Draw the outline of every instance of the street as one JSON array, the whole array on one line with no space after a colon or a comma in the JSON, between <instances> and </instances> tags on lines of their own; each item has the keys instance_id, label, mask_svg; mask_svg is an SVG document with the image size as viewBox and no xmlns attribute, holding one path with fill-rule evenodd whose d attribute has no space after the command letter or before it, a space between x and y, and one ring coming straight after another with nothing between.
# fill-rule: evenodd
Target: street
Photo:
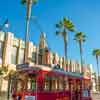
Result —
<instances>
[{"instance_id":1,"label":"street","mask_svg":"<svg viewBox=\"0 0 100 100\"><path fill-rule=\"evenodd\" d=\"M100 92L99 94L97 93L92 93L91 96L92 96L92 100L100 100ZM2 95L2 98L0 95L0 100L7 100L7 97L6 97ZM11 100L11 99L10 98L10 100Z\"/></svg>"}]
</instances>

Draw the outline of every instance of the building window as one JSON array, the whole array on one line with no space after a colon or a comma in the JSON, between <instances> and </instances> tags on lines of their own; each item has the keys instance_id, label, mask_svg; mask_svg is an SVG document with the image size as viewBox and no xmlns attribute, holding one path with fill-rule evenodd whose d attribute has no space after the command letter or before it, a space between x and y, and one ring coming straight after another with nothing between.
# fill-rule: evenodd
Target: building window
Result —
<instances>
[{"instance_id":1,"label":"building window","mask_svg":"<svg viewBox=\"0 0 100 100\"><path fill-rule=\"evenodd\" d=\"M11 64L16 64L17 51L17 47L12 47L11 50Z\"/></svg>"},{"instance_id":2,"label":"building window","mask_svg":"<svg viewBox=\"0 0 100 100\"><path fill-rule=\"evenodd\" d=\"M24 62L24 49L21 48L19 51L19 64L25 63Z\"/></svg>"}]
</instances>

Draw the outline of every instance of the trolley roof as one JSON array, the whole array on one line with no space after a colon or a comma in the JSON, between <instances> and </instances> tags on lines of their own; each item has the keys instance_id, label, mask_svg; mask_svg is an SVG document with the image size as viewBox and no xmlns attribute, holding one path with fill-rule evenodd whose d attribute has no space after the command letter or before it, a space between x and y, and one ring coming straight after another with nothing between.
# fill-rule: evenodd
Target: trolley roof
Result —
<instances>
[{"instance_id":1,"label":"trolley roof","mask_svg":"<svg viewBox=\"0 0 100 100\"><path fill-rule=\"evenodd\" d=\"M81 78L84 76L80 73L72 72L66 72L63 70L59 68L53 68L48 66L42 65L36 65L22 64L18 64L17 66L16 64L16 69L18 72L21 71L30 72L31 71L37 73L40 71L45 71L58 75L68 76Z\"/></svg>"}]
</instances>

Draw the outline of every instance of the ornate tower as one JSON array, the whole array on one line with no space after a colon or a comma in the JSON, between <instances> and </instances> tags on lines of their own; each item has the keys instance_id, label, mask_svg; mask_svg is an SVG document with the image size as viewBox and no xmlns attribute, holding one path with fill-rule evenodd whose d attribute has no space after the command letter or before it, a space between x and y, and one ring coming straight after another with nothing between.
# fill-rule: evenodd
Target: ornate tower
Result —
<instances>
[{"instance_id":1,"label":"ornate tower","mask_svg":"<svg viewBox=\"0 0 100 100\"><path fill-rule=\"evenodd\" d=\"M46 42L46 35L45 34L41 34L40 38L39 49L39 56L41 56L39 59L39 60L42 59L42 64L48 64L49 62L50 57L49 59L49 53L48 46Z\"/></svg>"},{"instance_id":2,"label":"ornate tower","mask_svg":"<svg viewBox=\"0 0 100 100\"><path fill-rule=\"evenodd\" d=\"M39 48L41 49L45 49L43 48L47 47L46 39L46 35L45 34L41 34L40 39Z\"/></svg>"}]
</instances>

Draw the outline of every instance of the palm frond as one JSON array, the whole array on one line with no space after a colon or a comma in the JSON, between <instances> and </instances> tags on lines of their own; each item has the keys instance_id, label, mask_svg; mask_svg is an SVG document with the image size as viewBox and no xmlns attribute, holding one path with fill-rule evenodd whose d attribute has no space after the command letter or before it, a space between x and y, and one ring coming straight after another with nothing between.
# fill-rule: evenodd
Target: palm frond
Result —
<instances>
[{"instance_id":1,"label":"palm frond","mask_svg":"<svg viewBox=\"0 0 100 100\"><path fill-rule=\"evenodd\" d=\"M94 56L98 55L97 56L99 55L100 57L100 49L94 49L92 52L92 53Z\"/></svg>"},{"instance_id":2,"label":"palm frond","mask_svg":"<svg viewBox=\"0 0 100 100\"><path fill-rule=\"evenodd\" d=\"M58 35L62 35L62 32L58 31L57 30L55 34Z\"/></svg>"},{"instance_id":3,"label":"palm frond","mask_svg":"<svg viewBox=\"0 0 100 100\"><path fill-rule=\"evenodd\" d=\"M27 1L28 0L21 0L21 4L24 5Z\"/></svg>"},{"instance_id":4,"label":"palm frond","mask_svg":"<svg viewBox=\"0 0 100 100\"><path fill-rule=\"evenodd\" d=\"M54 25L57 27L55 28L60 28L60 25L58 24Z\"/></svg>"},{"instance_id":5,"label":"palm frond","mask_svg":"<svg viewBox=\"0 0 100 100\"><path fill-rule=\"evenodd\" d=\"M68 17L64 17L63 20L63 22L67 23L71 22L66 18Z\"/></svg>"},{"instance_id":6,"label":"palm frond","mask_svg":"<svg viewBox=\"0 0 100 100\"><path fill-rule=\"evenodd\" d=\"M84 42L87 40L85 39L81 40Z\"/></svg>"},{"instance_id":7,"label":"palm frond","mask_svg":"<svg viewBox=\"0 0 100 100\"><path fill-rule=\"evenodd\" d=\"M75 32L75 26L74 25L70 25L72 26L68 27L68 30L72 32Z\"/></svg>"},{"instance_id":8,"label":"palm frond","mask_svg":"<svg viewBox=\"0 0 100 100\"><path fill-rule=\"evenodd\" d=\"M59 29L63 27L63 25L62 21L58 21L60 22L56 24L56 28L60 28Z\"/></svg>"},{"instance_id":9,"label":"palm frond","mask_svg":"<svg viewBox=\"0 0 100 100\"><path fill-rule=\"evenodd\" d=\"M86 40L86 34L85 36L83 32L79 32L77 33L76 33L74 37L75 37L76 41L80 41L85 42Z\"/></svg>"},{"instance_id":10,"label":"palm frond","mask_svg":"<svg viewBox=\"0 0 100 100\"><path fill-rule=\"evenodd\" d=\"M27 3L28 0L21 0L21 4L23 5ZM38 0L32 0L33 5L34 4L37 4L38 2Z\"/></svg>"},{"instance_id":11,"label":"palm frond","mask_svg":"<svg viewBox=\"0 0 100 100\"><path fill-rule=\"evenodd\" d=\"M75 36L73 40L77 41L77 37L76 39Z\"/></svg>"},{"instance_id":12,"label":"palm frond","mask_svg":"<svg viewBox=\"0 0 100 100\"><path fill-rule=\"evenodd\" d=\"M75 31L75 27L71 21L64 17L63 20L64 27L70 31L74 32Z\"/></svg>"},{"instance_id":13,"label":"palm frond","mask_svg":"<svg viewBox=\"0 0 100 100\"><path fill-rule=\"evenodd\" d=\"M37 4L38 2L38 0L32 0L34 4Z\"/></svg>"}]
</instances>

